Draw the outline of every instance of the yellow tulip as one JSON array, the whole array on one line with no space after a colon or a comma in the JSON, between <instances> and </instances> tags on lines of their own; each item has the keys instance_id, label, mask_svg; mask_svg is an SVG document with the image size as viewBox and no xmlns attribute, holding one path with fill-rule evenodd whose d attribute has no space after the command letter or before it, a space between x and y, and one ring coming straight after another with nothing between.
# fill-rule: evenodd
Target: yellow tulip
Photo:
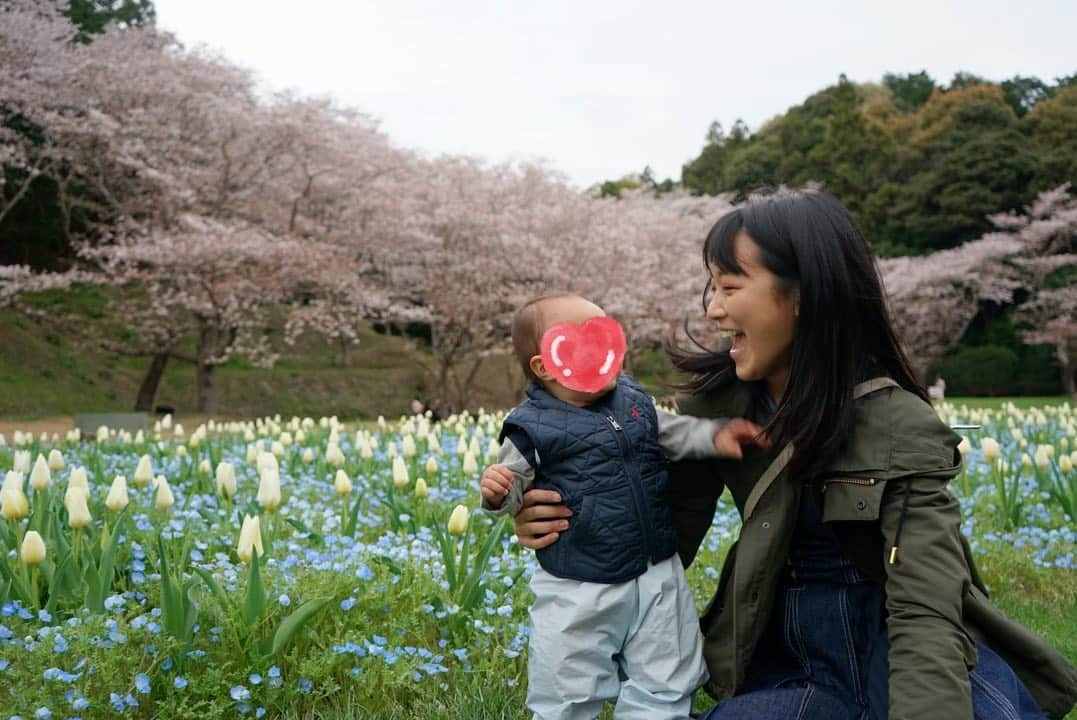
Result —
<instances>
[{"instance_id":1,"label":"yellow tulip","mask_svg":"<svg viewBox=\"0 0 1077 720\"><path fill-rule=\"evenodd\" d=\"M420 477L416 481L414 491L417 498L423 499L428 496L428 488L425 479Z\"/></svg>"},{"instance_id":2,"label":"yellow tulip","mask_svg":"<svg viewBox=\"0 0 1077 720\"><path fill-rule=\"evenodd\" d=\"M412 435L404 435L402 442L402 454L407 458L413 457L416 453L416 447L414 439Z\"/></svg>"},{"instance_id":3,"label":"yellow tulip","mask_svg":"<svg viewBox=\"0 0 1077 720\"><path fill-rule=\"evenodd\" d=\"M20 550L20 557L22 561L28 565L36 565L41 563L46 557L46 547L40 534L34 530L30 530L25 535Z\"/></svg>"},{"instance_id":4,"label":"yellow tulip","mask_svg":"<svg viewBox=\"0 0 1077 720\"><path fill-rule=\"evenodd\" d=\"M476 458L469 450L465 455L462 466L463 472L467 475L473 475L478 472L478 466Z\"/></svg>"},{"instance_id":5,"label":"yellow tulip","mask_svg":"<svg viewBox=\"0 0 1077 720\"><path fill-rule=\"evenodd\" d=\"M457 535L461 535L466 532L468 525L468 509L463 505L457 505L452 512L447 527L450 534Z\"/></svg>"},{"instance_id":6,"label":"yellow tulip","mask_svg":"<svg viewBox=\"0 0 1077 720\"><path fill-rule=\"evenodd\" d=\"M438 466L435 459L432 455L427 461L425 468L428 475L433 476L437 472Z\"/></svg>"},{"instance_id":7,"label":"yellow tulip","mask_svg":"<svg viewBox=\"0 0 1077 720\"><path fill-rule=\"evenodd\" d=\"M302 454L302 459L303 463L309 465L313 463L314 459L314 454L312 448L305 448Z\"/></svg>"}]
</instances>

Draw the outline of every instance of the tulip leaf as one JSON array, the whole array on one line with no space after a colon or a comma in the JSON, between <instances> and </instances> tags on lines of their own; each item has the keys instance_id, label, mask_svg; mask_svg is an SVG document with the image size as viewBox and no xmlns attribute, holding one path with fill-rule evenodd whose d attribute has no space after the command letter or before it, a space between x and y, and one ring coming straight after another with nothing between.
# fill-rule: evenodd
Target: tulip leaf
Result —
<instances>
[{"instance_id":1,"label":"tulip leaf","mask_svg":"<svg viewBox=\"0 0 1077 720\"><path fill-rule=\"evenodd\" d=\"M102 605L100 612L104 611L103 602L111 587L114 575L115 561L119 545L116 539L120 537L126 512L126 507L118 516L110 539L107 544L103 547L98 572L99 586L98 590Z\"/></svg>"},{"instance_id":2,"label":"tulip leaf","mask_svg":"<svg viewBox=\"0 0 1077 720\"><path fill-rule=\"evenodd\" d=\"M307 535L311 542L320 547L324 545L324 539L322 535L312 530L301 520L290 518L286 518L286 522L298 531Z\"/></svg>"},{"instance_id":3,"label":"tulip leaf","mask_svg":"<svg viewBox=\"0 0 1077 720\"><path fill-rule=\"evenodd\" d=\"M358 521L361 497L357 497L351 508L348 522L344 530L344 535L350 537L354 537Z\"/></svg>"},{"instance_id":4,"label":"tulip leaf","mask_svg":"<svg viewBox=\"0 0 1077 720\"><path fill-rule=\"evenodd\" d=\"M161 577L161 608L165 626L169 633L176 639L180 639L183 631L184 615L182 596L171 575L162 537L158 534L157 539L159 558L159 573Z\"/></svg>"},{"instance_id":5,"label":"tulip leaf","mask_svg":"<svg viewBox=\"0 0 1077 720\"><path fill-rule=\"evenodd\" d=\"M18 551L18 548L12 535L9 531L6 523L0 521L0 539L9 550L14 550Z\"/></svg>"},{"instance_id":6,"label":"tulip leaf","mask_svg":"<svg viewBox=\"0 0 1077 720\"><path fill-rule=\"evenodd\" d=\"M193 570L203 581L217 601L228 618L232 617L234 613L234 607L226 594L218 582L209 571L203 568L195 566Z\"/></svg>"},{"instance_id":7,"label":"tulip leaf","mask_svg":"<svg viewBox=\"0 0 1077 720\"><path fill-rule=\"evenodd\" d=\"M481 581L490 557L500 541L506 529L507 518L502 517L493 527L482 544L476 556L472 571L463 584L463 589L459 604L462 609L469 610L477 604L482 585Z\"/></svg>"},{"instance_id":8,"label":"tulip leaf","mask_svg":"<svg viewBox=\"0 0 1077 720\"><path fill-rule=\"evenodd\" d=\"M17 592L22 602L28 606L32 606L33 604L29 588L20 576L14 573L6 561L0 562L0 572Z\"/></svg>"},{"instance_id":9,"label":"tulip leaf","mask_svg":"<svg viewBox=\"0 0 1077 720\"><path fill-rule=\"evenodd\" d=\"M330 602L331 598L322 598L308 601L299 607L289 616L282 621L271 638L267 638L267 642L262 646L263 654L275 658L288 644L299 630Z\"/></svg>"},{"instance_id":10,"label":"tulip leaf","mask_svg":"<svg viewBox=\"0 0 1077 720\"><path fill-rule=\"evenodd\" d=\"M257 550L252 549L247 592L244 603L244 620L248 628L253 628L260 620L265 610L266 604L266 598L260 570L260 559Z\"/></svg>"},{"instance_id":11,"label":"tulip leaf","mask_svg":"<svg viewBox=\"0 0 1077 720\"><path fill-rule=\"evenodd\" d=\"M66 555L52 574L52 578L49 587L49 594L45 609L50 614L54 612L61 593L60 586L71 562L71 554Z\"/></svg>"}]
</instances>

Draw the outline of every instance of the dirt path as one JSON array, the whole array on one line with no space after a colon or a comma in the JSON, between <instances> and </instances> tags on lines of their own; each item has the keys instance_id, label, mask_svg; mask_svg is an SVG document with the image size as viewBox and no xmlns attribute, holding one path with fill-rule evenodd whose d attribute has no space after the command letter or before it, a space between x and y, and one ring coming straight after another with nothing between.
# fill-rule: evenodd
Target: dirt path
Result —
<instances>
[{"instance_id":1,"label":"dirt path","mask_svg":"<svg viewBox=\"0 0 1077 720\"><path fill-rule=\"evenodd\" d=\"M55 416L57 417L40 418L32 420L23 420L4 418L0 418L0 433L4 434L9 443L14 431L31 432L37 435L43 432L63 434L74 428L73 416Z\"/></svg>"}]
</instances>

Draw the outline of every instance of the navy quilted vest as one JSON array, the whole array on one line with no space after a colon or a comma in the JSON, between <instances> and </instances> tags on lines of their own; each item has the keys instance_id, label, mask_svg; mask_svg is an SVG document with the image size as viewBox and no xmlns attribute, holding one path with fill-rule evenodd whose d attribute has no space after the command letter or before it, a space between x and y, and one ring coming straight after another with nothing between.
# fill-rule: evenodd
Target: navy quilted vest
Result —
<instances>
[{"instance_id":1,"label":"navy quilted vest","mask_svg":"<svg viewBox=\"0 0 1077 720\"><path fill-rule=\"evenodd\" d=\"M517 429L525 432L538 454L535 487L556 490L573 513L568 528L553 545L537 551L537 559L545 570L558 577L601 583L622 583L644 574L650 564L672 557L677 547L668 504L666 461L658 443L657 415L650 397L632 378L622 373L614 390L590 406L579 408L555 398L535 382L527 388L528 398L505 418L500 440Z\"/></svg>"}]
</instances>

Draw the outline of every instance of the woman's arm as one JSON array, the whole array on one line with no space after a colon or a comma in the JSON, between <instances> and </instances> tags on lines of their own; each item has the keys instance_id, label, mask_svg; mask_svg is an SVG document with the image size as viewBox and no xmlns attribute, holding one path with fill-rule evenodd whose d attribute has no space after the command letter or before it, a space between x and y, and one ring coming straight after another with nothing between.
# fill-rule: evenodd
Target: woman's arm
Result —
<instances>
[{"instance_id":1,"label":"woman's arm","mask_svg":"<svg viewBox=\"0 0 1077 720\"><path fill-rule=\"evenodd\" d=\"M893 720L973 720L968 670L977 663L975 644L963 628L962 603L971 581L960 538L960 505L947 489L950 472L943 472L890 481L884 493L880 513L880 524L884 542L885 587L889 642L889 717ZM890 557L896 544L896 557Z\"/></svg>"}]
</instances>

